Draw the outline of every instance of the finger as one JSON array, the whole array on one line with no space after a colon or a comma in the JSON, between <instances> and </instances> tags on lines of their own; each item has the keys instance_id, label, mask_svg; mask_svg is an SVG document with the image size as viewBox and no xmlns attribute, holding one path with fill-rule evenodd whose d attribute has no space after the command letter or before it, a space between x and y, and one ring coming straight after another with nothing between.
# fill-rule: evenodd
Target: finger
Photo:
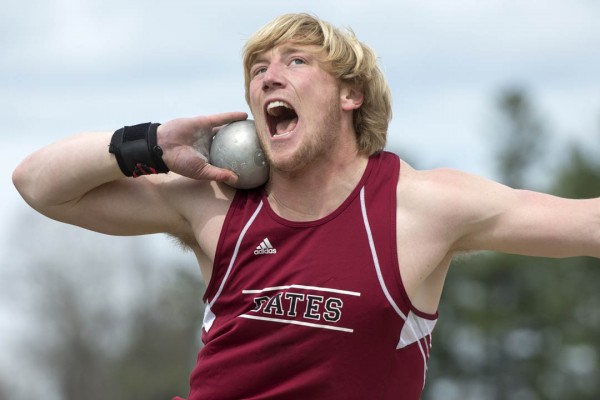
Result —
<instances>
[{"instance_id":1,"label":"finger","mask_svg":"<svg viewBox=\"0 0 600 400\"><path fill-rule=\"evenodd\" d=\"M211 126L216 127L225 125L235 121L245 120L248 118L248 114L244 112L229 112L225 113L210 115L204 117L205 119ZM202 116L198 118L203 118Z\"/></svg>"},{"instance_id":2,"label":"finger","mask_svg":"<svg viewBox=\"0 0 600 400\"><path fill-rule=\"evenodd\" d=\"M208 179L216 181L223 182L229 185L233 185L238 181L238 176L234 172L230 170L217 167L210 164L207 164L203 169L204 179Z\"/></svg>"}]
</instances>

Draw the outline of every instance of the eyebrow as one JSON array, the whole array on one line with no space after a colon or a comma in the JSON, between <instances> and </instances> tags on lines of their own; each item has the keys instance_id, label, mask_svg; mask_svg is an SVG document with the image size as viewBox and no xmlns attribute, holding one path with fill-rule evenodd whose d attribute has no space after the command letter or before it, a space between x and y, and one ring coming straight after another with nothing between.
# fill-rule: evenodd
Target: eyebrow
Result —
<instances>
[{"instance_id":1,"label":"eyebrow","mask_svg":"<svg viewBox=\"0 0 600 400\"><path fill-rule=\"evenodd\" d=\"M315 52L310 51L300 47L302 46L306 47L306 45L279 45L281 49L280 55L284 57L289 55L293 53L307 53L311 55L315 55ZM251 66L267 61L265 55L269 51L273 50L274 47L271 48L258 54L252 62Z\"/></svg>"}]
</instances>

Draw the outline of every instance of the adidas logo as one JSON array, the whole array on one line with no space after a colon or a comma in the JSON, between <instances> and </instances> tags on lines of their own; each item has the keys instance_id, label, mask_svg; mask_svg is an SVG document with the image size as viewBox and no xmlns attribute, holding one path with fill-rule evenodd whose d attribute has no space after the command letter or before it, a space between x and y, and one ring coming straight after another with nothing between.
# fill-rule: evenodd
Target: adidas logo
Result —
<instances>
[{"instance_id":1,"label":"adidas logo","mask_svg":"<svg viewBox=\"0 0 600 400\"><path fill-rule=\"evenodd\" d=\"M273 247L268 238L266 238L259 244L261 245L257 246L254 252L255 255L272 254L276 254L277 250Z\"/></svg>"}]
</instances>

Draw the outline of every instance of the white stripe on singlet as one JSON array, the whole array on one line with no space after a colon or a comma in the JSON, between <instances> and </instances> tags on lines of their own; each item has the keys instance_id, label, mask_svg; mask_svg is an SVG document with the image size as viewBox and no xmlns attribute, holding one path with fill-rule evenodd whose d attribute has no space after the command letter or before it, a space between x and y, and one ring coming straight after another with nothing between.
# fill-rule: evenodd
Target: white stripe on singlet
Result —
<instances>
[{"instance_id":1,"label":"white stripe on singlet","mask_svg":"<svg viewBox=\"0 0 600 400\"><path fill-rule=\"evenodd\" d=\"M247 231L254 221L256 217L261 209L263 205L262 199L257 208L248 221L240 233L230 262L228 268L219 288L219 289L213 298L209 303L209 306L212 307L220 295L229 276L237 257L241 243Z\"/></svg>"}]
</instances>

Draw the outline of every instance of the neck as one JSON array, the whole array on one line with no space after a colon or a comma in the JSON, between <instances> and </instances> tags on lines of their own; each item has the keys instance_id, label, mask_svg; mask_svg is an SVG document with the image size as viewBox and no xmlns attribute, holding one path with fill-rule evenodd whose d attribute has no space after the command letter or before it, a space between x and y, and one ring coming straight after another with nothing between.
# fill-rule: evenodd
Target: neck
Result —
<instances>
[{"instance_id":1,"label":"neck","mask_svg":"<svg viewBox=\"0 0 600 400\"><path fill-rule=\"evenodd\" d=\"M308 221L320 219L328 215L340 206L355 188L362 176L367 165L368 157L352 153L346 158L334 160L329 159L314 162L299 171L289 172L272 170L269 182L266 189L270 206L282 218L295 221Z\"/></svg>"}]
</instances>

